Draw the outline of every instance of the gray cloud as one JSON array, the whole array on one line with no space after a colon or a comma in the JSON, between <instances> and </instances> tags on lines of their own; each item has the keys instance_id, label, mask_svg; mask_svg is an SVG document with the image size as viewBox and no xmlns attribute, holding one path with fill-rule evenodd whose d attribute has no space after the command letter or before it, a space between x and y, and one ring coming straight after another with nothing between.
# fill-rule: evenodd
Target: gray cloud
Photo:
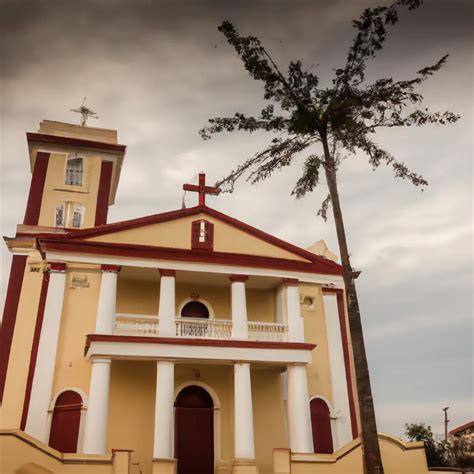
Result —
<instances>
[{"instance_id":1,"label":"gray cloud","mask_svg":"<svg viewBox=\"0 0 474 474\"><path fill-rule=\"evenodd\" d=\"M216 28L223 19L233 20L244 33L258 34L282 66L297 57L320 73L323 81L331 80L332 68L342 65L353 33L349 23L366 6L380 3L372 0L278 1L99 1L65 2L60 1L1 1L1 106L1 222L3 235L12 235L23 214L30 180L24 131L34 131L42 118L72 122L78 119L68 111L87 96L89 105L100 113L96 125L119 130L120 140L129 146L115 206L110 211L111 222L180 207L182 185L203 168L213 181L269 142L265 134L220 136L204 143L196 133L209 117L241 111L252 113L262 108L261 85L251 80ZM402 15L401 22L391 33L384 52L369 66L369 76L409 77L413 72L450 52L449 64L423 87L427 102L433 109L450 109L461 114L463 119L453 127L393 130L377 135L380 142L431 182L423 194L404 182L394 182L390 169L371 170L363 155L346 161L341 170L341 193L354 263L364 271L358 283L380 430L400 434L404 421L426 420L441 432L441 407L451 404L453 426L474 417L468 400L472 398L472 147L472 3L467 0L428 0L420 10ZM326 225L315 216L326 191L323 187L304 200L296 201L288 195L300 173L300 162L256 188L242 182L234 194L209 199L210 205L304 248L323 237L334 250L337 246L331 218ZM2 248L2 289L5 289L10 255Z\"/></svg>"}]
</instances>

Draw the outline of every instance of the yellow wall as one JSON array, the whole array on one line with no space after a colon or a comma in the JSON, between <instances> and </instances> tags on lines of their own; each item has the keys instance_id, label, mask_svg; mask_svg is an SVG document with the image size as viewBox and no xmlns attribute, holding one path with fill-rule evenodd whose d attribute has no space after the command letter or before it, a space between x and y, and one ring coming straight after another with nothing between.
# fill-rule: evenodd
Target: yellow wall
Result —
<instances>
[{"instance_id":1,"label":"yellow wall","mask_svg":"<svg viewBox=\"0 0 474 474\"><path fill-rule=\"evenodd\" d=\"M85 207L82 227L93 227L95 222L95 217L102 159L98 156L79 153L78 155L84 157L83 186L65 186L66 154L56 153L51 153L47 171L38 225L53 227L55 226L55 214L56 206L63 202L75 202L80 204Z\"/></svg>"},{"instance_id":2,"label":"yellow wall","mask_svg":"<svg viewBox=\"0 0 474 474\"><path fill-rule=\"evenodd\" d=\"M57 351L53 389L53 397L66 387L77 387L88 393L90 380L91 364L84 357L84 351L87 334L94 333L95 329L101 274L100 270L78 268L76 269L68 269L67 274L64 300ZM81 278L86 277L90 287L73 286L72 280L75 274Z\"/></svg>"},{"instance_id":3,"label":"yellow wall","mask_svg":"<svg viewBox=\"0 0 474 474\"><path fill-rule=\"evenodd\" d=\"M214 251L235 253L288 259L300 261L308 261L295 254L268 243L212 217L202 214L145 226L90 238L89 240L94 241L120 243L187 249L191 249L191 222L200 219L206 219L214 224Z\"/></svg>"},{"instance_id":4,"label":"yellow wall","mask_svg":"<svg viewBox=\"0 0 474 474\"><path fill-rule=\"evenodd\" d=\"M43 277L43 272L31 272L29 263L38 259L34 254L27 262L24 275L22 290L20 297L13 337L9 361L5 388L3 402L1 407L0 418L1 428L19 428L23 409L23 403L30 360L30 349L32 344L37 315L38 305Z\"/></svg>"}]
</instances>

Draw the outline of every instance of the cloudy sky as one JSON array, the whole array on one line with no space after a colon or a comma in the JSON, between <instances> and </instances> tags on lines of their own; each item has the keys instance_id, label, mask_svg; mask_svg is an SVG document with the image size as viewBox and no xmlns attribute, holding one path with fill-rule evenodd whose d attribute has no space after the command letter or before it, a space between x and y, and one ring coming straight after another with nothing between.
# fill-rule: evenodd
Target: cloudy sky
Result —
<instances>
[{"instance_id":1,"label":"cloudy sky","mask_svg":"<svg viewBox=\"0 0 474 474\"><path fill-rule=\"evenodd\" d=\"M261 85L251 80L216 28L224 18L233 21L244 34L257 34L283 68L290 59L299 59L319 73L323 82L330 80L333 69L342 65L353 34L351 22L365 7L385 0L239 1L147 1L83 0L79 2L33 0L2 1L1 30L1 235L12 236L23 217L30 177L25 132L35 130L43 118L76 123L78 117L68 111L86 96L88 103L101 117L90 125L118 129L120 142L129 145L115 206L110 211L109 222L180 208L182 195L181 187L203 169L212 183L268 142L266 135L222 135L203 143L197 132L209 117L242 111L251 114L263 108ZM447 66L423 86L426 102L434 109L455 111L463 117L455 126L387 131L378 135L377 140L431 183L423 193L406 182L395 181L389 169L371 170L364 155L343 162L340 177L341 197L354 266L363 270L358 287L380 431L401 434L405 422L423 421L442 432L442 407L450 406L451 428L473 419L472 310L472 129L473 123L472 4L471 0L428 0L421 9L401 16L401 22L392 30L384 52L370 64L369 77L410 78L416 70L435 62L447 52L451 55ZM323 238L334 251L337 247L332 219L323 223L315 214L327 192L325 187L296 202L289 194L301 170L301 160L256 188L241 182L234 194L208 199L211 206L304 248ZM9 269L10 255L2 248L2 299ZM190 206L196 197L187 197Z\"/></svg>"}]
</instances>

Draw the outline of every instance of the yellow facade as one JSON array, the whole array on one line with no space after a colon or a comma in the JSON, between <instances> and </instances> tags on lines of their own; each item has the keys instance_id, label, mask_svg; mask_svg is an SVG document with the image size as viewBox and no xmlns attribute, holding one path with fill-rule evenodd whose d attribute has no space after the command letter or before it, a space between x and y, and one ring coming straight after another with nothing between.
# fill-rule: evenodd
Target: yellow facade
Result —
<instances>
[{"instance_id":1,"label":"yellow facade","mask_svg":"<svg viewBox=\"0 0 474 474\"><path fill-rule=\"evenodd\" d=\"M165 359L174 363L174 399L186 386L202 387L212 397L214 473L290 473L317 473L362 472L358 441L332 455L289 454L288 409L285 392L287 365L305 365L307 375L307 401L317 396L333 407L337 400L332 382L326 308L323 299L323 290L331 285L342 291L342 278L338 275L298 271L298 264L313 264L307 254L226 222L203 211L192 215L81 238L68 250L49 249L48 236L44 237L44 227L54 226L54 210L58 202L69 200L71 192L63 183L66 154L55 149L50 154L37 226L39 238L30 225L28 236L21 233L7 244L14 254L28 255L20 293L9 357L0 423L3 473L129 473L156 474L176 471L174 459L155 456L157 377L157 363ZM52 270L46 300L43 330L55 307L50 302L58 272L65 274L61 297L57 340L52 340L51 351L55 353L43 443L23 432L24 394L30 390L34 400L38 367L34 367L32 388L30 354L37 350L40 354L37 364L42 364L42 339L34 343L44 272L51 266ZM196 261L161 260L157 257L123 255L102 250L86 253L79 244L101 245L100 249L119 244L192 251L191 222L203 219L214 224L214 252L232 255L231 263L205 263L200 252ZM95 401L92 393L93 361L111 360L107 407L106 452L100 455L81 452L90 433L84 428L88 413ZM47 446L58 395L71 389L83 397L76 454L62 454ZM236 382L233 365L246 364L246 346L251 357L250 371L255 459L239 458L236 454ZM185 324L180 312L189 301L203 302L209 312L207 327L194 323L199 330L192 336L160 345L155 328L165 316L176 317L175 325ZM102 346L92 338L89 342L105 352L98 355L86 341L89 335L94 335L104 303L104 288L110 265L120 266L113 298L114 320L127 322L126 332L112 331L110 345ZM103 155L93 150L86 154L85 176L81 190L73 189L74 200L86 208L84 227L93 227ZM246 274L244 307L249 327L255 322L253 339L232 341L229 330L236 323L234 286L229 277ZM113 131L43 122L40 132L54 136L85 139L114 144L118 141ZM397 465L402 454L414 467L413 473L427 472L422 448L403 454L398 444L384 438L382 452L387 466ZM285 288L298 280L297 304L301 312L304 339L287 346L292 316L289 312L291 293ZM164 278L173 278L173 315L161 314ZM263 266L235 265L235 255L271 259L289 266ZM137 340L151 352L121 353L124 347L132 347ZM212 327L216 327L218 342L204 341L204 349L194 340L205 339ZM171 351L180 343L182 347L173 357L160 355L159 347ZM235 348L235 357L225 355L228 347ZM70 237L57 242L65 245L71 242ZM114 168L114 176L118 181L119 165ZM30 404L26 417L36 408ZM221 360L212 357L214 353L223 355ZM351 369L352 384L355 388L354 373ZM398 471L386 467L387 473Z\"/></svg>"}]
</instances>

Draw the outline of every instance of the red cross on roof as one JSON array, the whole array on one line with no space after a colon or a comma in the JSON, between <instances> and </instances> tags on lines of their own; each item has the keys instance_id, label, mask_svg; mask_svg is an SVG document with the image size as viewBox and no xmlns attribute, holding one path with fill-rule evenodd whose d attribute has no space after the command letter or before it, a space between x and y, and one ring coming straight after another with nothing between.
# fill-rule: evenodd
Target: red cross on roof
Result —
<instances>
[{"instance_id":1,"label":"red cross on roof","mask_svg":"<svg viewBox=\"0 0 474 474\"><path fill-rule=\"evenodd\" d=\"M188 191L195 192L199 192L199 206L205 206L205 198L206 194L214 195L218 195L221 191L221 189L217 187L205 186L205 173L199 173L199 185L187 184L183 184L183 190Z\"/></svg>"}]
</instances>

